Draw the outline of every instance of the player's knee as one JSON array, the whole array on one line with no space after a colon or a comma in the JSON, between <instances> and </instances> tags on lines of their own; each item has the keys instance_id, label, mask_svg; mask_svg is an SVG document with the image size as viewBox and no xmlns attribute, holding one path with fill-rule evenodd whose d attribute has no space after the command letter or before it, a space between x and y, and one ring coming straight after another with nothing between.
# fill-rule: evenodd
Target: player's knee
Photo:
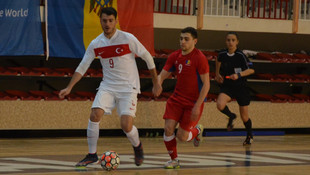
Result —
<instances>
[{"instance_id":1,"label":"player's knee","mask_svg":"<svg viewBox=\"0 0 310 175\"><path fill-rule=\"evenodd\" d=\"M103 114L103 112L98 110L92 110L90 117L90 120L93 122L99 122L100 121Z\"/></svg>"},{"instance_id":2,"label":"player's knee","mask_svg":"<svg viewBox=\"0 0 310 175\"><path fill-rule=\"evenodd\" d=\"M225 104L220 102L221 101L217 101L217 109L221 111L225 108L226 105Z\"/></svg>"},{"instance_id":3,"label":"player's knee","mask_svg":"<svg viewBox=\"0 0 310 175\"><path fill-rule=\"evenodd\" d=\"M122 122L121 126L122 130L126 133L128 133L132 130L132 126L131 126L127 124L123 124Z\"/></svg>"},{"instance_id":4,"label":"player's knee","mask_svg":"<svg viewBox=\"0 0 310 175\"><path fill-rule=\"evenodd\" d=\"M126 133L127 133L131 131L133 127L133 117L131 116L123 115L122 114L120 123L122 130Z\"/></svg>"},{"instance_id":5,"label":"player's knee","mask_svg":"<svg viewBox=\"0 0 310 175\"><path fill-rule=\"evenodd\" d=\"M186 142L188 138L189 137L185 135L180 133L177 133L177 138L179 141Z\"/></svg>"},{"instance_id":6,"label":"player's knee","mask_svg":"<svg viewBox=\"0 0 310 175\"><path fill-rule=\"evenodd\" d=\"M165 126L164 131L165 135L168 136L172 136L174 134L174 130L176 129L172 128L174 129L166 127Z\"/></svg>"}]
</instances>

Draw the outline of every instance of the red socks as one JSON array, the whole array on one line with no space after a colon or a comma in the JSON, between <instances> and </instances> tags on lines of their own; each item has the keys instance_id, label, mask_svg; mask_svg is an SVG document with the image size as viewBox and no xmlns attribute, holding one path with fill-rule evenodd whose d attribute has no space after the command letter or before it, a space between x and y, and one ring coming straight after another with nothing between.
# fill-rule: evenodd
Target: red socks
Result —
<instances>
[{"instance_id":1,"label":"red socks","mask_svg":"<svg viewBox=\"0 0 310 175\"><path fill-rule=\"evenodd\" d=\"M168 141L163 140L165 141L164 142L168 151L169 156L170 154L171 160L175 160L173 159L177 158L177 147L176 149L177 145L176 139L175 136L172 140Z\"/></svg>"},{"instance_id":2,"label":"red socks","mask_svg":"<svg viewBox=\"0 0 310 175\"><path fill-rule=\"evenodd\" d=\"M177 144L176 140L175 135L169 136L164 135L164 142L167 149L169 156L170 154L171 160L177 159L176 158L178 157L177 152ZM188 141L192 141L198 134L200 132L198 128L194 127L196 128L194 128L190 131Z\"/></svg>"},{"instance_id":3,"label":"red socks","mask_svg":"<svg viewBox=\"0 0 310 175\"><path fill-rule=\"evenodd\" d=\"M200 132L198 128L195 127L194 129L193 127L189 134L188 140L187 141L189 142L193 140L199 133Z\"/></svg>"}]
</instances>

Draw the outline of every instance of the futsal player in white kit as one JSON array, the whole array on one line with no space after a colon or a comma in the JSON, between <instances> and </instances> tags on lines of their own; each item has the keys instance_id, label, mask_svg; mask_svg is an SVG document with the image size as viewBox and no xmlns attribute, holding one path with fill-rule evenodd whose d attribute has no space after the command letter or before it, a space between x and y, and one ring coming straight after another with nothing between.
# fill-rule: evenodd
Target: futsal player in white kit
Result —
<instances>
[{"instance_id":1,"label":"futsal player in white kit","mask_svg":"<svg viewBox=\"0 0 310 175\"><path fill-rule=\"evenodd\" d=\"M97 141L99 137L99 122L104 114L110 114L115 106L118 114L121 118L120 123L122 129L133 146L135 157L135 163L138 167L143 163L144 157L142 144L139 138L138 130L133 124L133 119L135 115L137 104L137 94L140 93L140 83L138 71L135 59L135 55L141 57L147 64L147 66L151 74L153 83L153 92L158 92L161 87L158 83L156 70L153 58L145 48L132 34L116 29L117 20L117 11L111 7L107 7L102 10L100 17L100 21L103 31L103 33L93 40L88 47L84 56L81 62L77 68L71 80L66 88L60 91L59 97L63 98L70 93L74 85L80 80L91 64L95 57L99 58L102 65L103 74L103 78L93 103L87 130L87 136L89 151L85 158L76 164L76 166L87 166L87 165L98 161L97 150ZM156 96L159 94L153 94Z\"/></svg>"}]
</instances>

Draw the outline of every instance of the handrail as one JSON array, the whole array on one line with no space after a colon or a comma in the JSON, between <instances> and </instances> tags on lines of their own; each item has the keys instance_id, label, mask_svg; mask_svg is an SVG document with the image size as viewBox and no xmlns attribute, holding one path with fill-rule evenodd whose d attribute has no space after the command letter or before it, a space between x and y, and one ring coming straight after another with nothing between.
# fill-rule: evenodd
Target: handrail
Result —
<instances>
[{"instance_id":1,"label":"handrail","mask_svg":"<svg viewBox=\"0 0 310 175\"><path fill-rule=\"evenodd\" d=\"M153 0L154 2L154 12L159 13L176 14L187 15L191 15L191 12L194 12L195 9L192 0Z\"/></svg>"},{"instance_id":2,"label":"handrail","mask_svg":"<svg viewBox=\"0 0 310 175\"><path fill-rule=\"evenodd\" d=\"M204 12L203 10L204 15L211 16L239 17L248 18L268 19L287 20L292 20L294 11L293 6L294 0L204 0ZM186 15L197 15L198 0L154 0L154 12L157 13L175 14ZM300 5L298 13L299 13L299 19L306 20L310 20L310 0L298 0Z\"/></svg>"}]
</instances>

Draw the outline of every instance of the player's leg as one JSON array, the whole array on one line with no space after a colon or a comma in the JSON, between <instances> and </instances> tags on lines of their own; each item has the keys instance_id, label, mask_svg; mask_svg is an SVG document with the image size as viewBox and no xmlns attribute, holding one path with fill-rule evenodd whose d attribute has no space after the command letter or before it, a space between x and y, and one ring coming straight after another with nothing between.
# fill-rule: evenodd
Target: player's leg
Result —
<instances>
[{"instance_id":1,"label":"player's leg","mask_svg":"<svg viewBox=\"0 0 310 175\"><path fill-rule=\"evenodd\" d=\"M144 159L144 156L142 144L139 137L138 129L133 124L133 118L135 117L137 102L137 93L117 93L117 101L116 99L117 107L117 111L118 113L121 117L121 127L124 132L131 143L133 147L135 156L135 163L138 167L139 166L143 163Z\"/></svg>"},{"instance_id":2,"label":"player's leg","mask_svg":"<svg viewBox=\"0 0 310 175\"><path fill-rule=\"evenodd\" d=\"M99 138L99 124L102 117L105 113L110 114L112 109L114 108L114 98L112 94L108 92L100 90L97 93L92 106L92 111L90 115L90 119L88 123L87 134L87 138L89 150L89 152L85 158L75 165L78 166L86 166L89 164L94 163L98 161L97 150L97 142Z\"/></svg>"},{"instance_id":3,"label":"player's leg","mask_svg":"<svg viewBox=\"0 0 310 175\"><path fill-rule=\"evenodd\" d=\"M140 145L139 134L137 129L133 124L133 117L128 115L122 115L121 118L121 127L124 132L133 146L136 147Z\"/></svg>"},{"instance_id":4,"label":"player's leg","mask_svg":"<svg viewBox=\"0 0 310 175\"><path fill-rule=\"evenodd\" d=\"M201 117L204 107L204 102L201 106L200 111L199 118L197 122L193 123L193 127L194 125L195 127L191 129L191 133L192 133L194 140L193 138L193 143L195 147L198 147L202 141L203 139L203 134L204 128L202 124L198 124L199 121Z\"/></svg>"},{"instance_id":5,"label":"player's leg","mask_svg":"<svg viewBox=\"0 0 310 175\"><path fill-rule=\"evenodd\" d=\"M229 109L227 105L228 102L231 101L231 97L228 95L227 94L229 93L220 93L217 99L217 109L228 117L229 120L227 126L227 130L230 131L233 129L233 122L236 118L236 114L232 113Z\"/></svg>"},{"instance_id":6,"label":"player's leg","mask_svg":"<svg viewBox=\"0 0 310 175\"><path fill-rule=\"evenodd\" d=\"M165 165L165 168L170 169L180 168L179 163L177 152L177 145L175 133L175 129L178 122L176 120L170 119L165 119L164 134L164 142L169 155L171 159L172 160L168 161Z\"/></svg>"},{"instance_id":7,"label":"player's leg","mask_svg":"<svg viewBox=\"0 0 310 175\"><path fill-rule=\"evenodd\" d=\"M104 115L104 110L99 108L93 108L91 113L90 118L88 125L87 132L87 136L89 149L89 153L96 153L97 151L97 142L99 138L99 124L103 115Z\"/></svg>"},{"instance_id":8,"label":"player's leg","mask_svg":"<svg viewBox=\"0 0 310 175\"><path fill-rule=\"evenodd\" d=\"M178 123L178 122L183 114L183 109L178 102L170 97L167 102L166 105L165 113L164 114L163 119L165 119L164 133L163 135L164 139L164 142L171 160L169 161L165 164L165 168L169 169L178 168L180 167L177 152L177 143L175 133L175 129Z\"/></svg>"},{"instance_id":9,"label":"player's leg","mask_svg":"<svg viewBox=\"0 0 310 175\"><path fill-rule=\"evenodd\" d=\"M243 144L244 145L249 145L251 144L253 140L252 127L252 122L250 118L249 117L248 110L248 106L241 106L239 108L240 110L240 114L245 127L247 132L247 136Z\"/></svg>"},{"instance_id":10,"label":"player's leg","mask_svg":"<svg viewBox=\"0 0 310 175\"><path fill-rule=\"evenodd\" d=\"M186 141L189 142L193 140L194 146L199 146L199 145L202 140L203 126L200 124L198 124L202 114L204 106L204 104L203 103L200 107L200 113L198 118L196 121L192 121L191 119L192 111L192 107L188 108L185 109L181 120L180 121L180 122L177 134L177 138L182 141Z\"/></svg>"},{"instance_id":11,"label":"player's leg","mask_svg":"<svg viewBox=\"0 0 310 175\"><path fill-rule=\"evenodd\" d=\"M144 159L144 156L142 143L139 138L139 135L138 130L133 124L133 116L123 115L121 117L121 127L128 139L131 143L133 147L135 155L135 163L138 167L139 166L143 163Z\"/></svg>"},{"instance_id":12,"label":"player's leg","mask_svg":"<svg viewBox=\"0 0 310 175\"><path fill-rule=\"evenodd\" d=\"M239 109L241 118L243 122L247 132L247 136L243 144L244 145L250 145L253 140L252 127L252 122L250 118L249 119L248 107L250 103L250 94L247 88L248 87L243 87L245 88L240 88L240 91L236 94L236 98L239 105Z\"/></svg>"},{"instance_id":13,"label":"player's leg","mask_svg":"<svg viewBox=\"0 0 310 175\"><path fill-rule=\"evenodd\" d=\"M87 166L88 164L95 163L98 161L97 150L97 142L99 138L99 124L101 119L104 114L104 110L103 110L99 108L93 108L91 113L90 118L88 125L87 132L87 138L89 150L89 152L84 159L77 163L76 166Z\"/></svg>"},{"instance_id":14,"label":"player's leg","mask_svg":"<svg viewBox=\"0 0 310 175\"><path fill-rule=\"evenodd\" d=\"M183 142L190 141L193 139L193 133L190 131L188 131L184 129L180 126L178 129L177 134L177 136L176 136L178 140ZM196 129L195 129L196 131L198 130Z\"/></svg>"}]
</instances>

